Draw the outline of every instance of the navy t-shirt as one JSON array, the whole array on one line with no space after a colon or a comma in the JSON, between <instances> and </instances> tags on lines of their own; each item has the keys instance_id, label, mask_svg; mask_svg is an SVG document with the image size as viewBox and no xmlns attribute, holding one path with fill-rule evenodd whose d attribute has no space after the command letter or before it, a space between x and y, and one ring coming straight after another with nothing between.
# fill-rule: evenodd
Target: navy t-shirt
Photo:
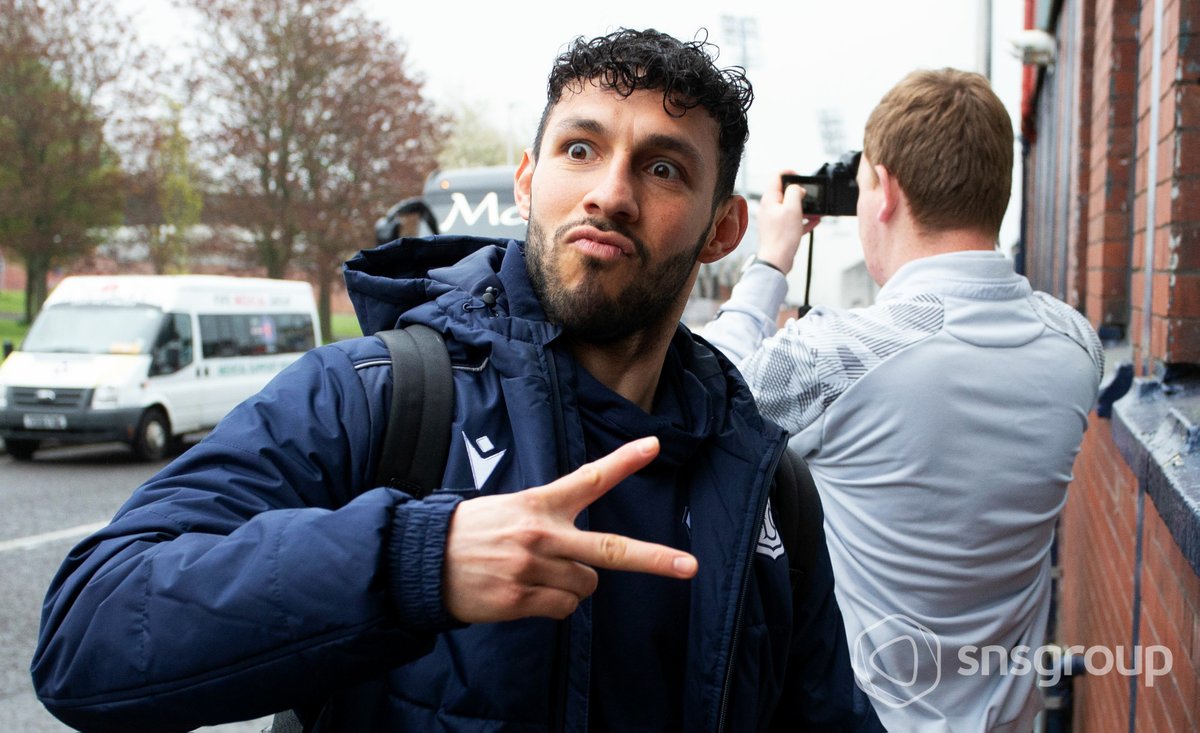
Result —
<instances>
[{"instance_id":1,"label":"navy t-shirt","mask_svg":"<svg viewBox=\"0 0 1200 733\"><path fill-rule=\"evenodd\" d=\"M599 586L591 599L593 624L590 679L589 728L598 731L680 731L686 663L691 582L652 575L599 569ZM673 351L668 355L651 415L580 370L577 396L584 427L587 461L596 460L635 438L657 435L662 449L653 463L615 487L587 509L588 528L690 551L688 506L689 458L699 449L709 422L706 401L698 384L683 372Z\"/></svg>"}]
</instances>

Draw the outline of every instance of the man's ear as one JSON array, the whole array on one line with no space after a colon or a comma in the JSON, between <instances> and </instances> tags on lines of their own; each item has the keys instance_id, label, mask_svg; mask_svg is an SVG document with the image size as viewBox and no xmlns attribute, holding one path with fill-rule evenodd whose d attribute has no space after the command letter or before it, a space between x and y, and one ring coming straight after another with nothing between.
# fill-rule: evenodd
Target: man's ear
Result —
<instances>
[{"instance_id":1,"label":"man's ear","mask_svg":"<svg viewBox=\"0 0 1200 733\"><path fill-rule=\"evenodd\" d=\"M532 149L526 149L523 153L522 159L516 171L514 178L514 195L518 210L523 219L528 221L530 216L531 194L531 185L535 162Z\"/></svg>"},{"instance_id":2,"label":"man's ear","mask_svg":"<svg viewBox=\"0 0 1200 733\"><path fill-rule=\"evenodd\" d=\"M895 217L900 205L902 193L897 180L893 174L882 165L875 165L874 168L882 194L882 203L876 217L881 222L886 222Z\"/></svg>"},{"instance_id":3,"label":"man's ear","mask_svg":"<svg viewBox=\"0 0 1200 733\"><path fill-rule=\"evenodd\" d=\"M717 261L734 251L742 239L748 227L748 206L745 198L740 195L732 195L717 208L708 241L701 250L698 260L705 264Z\"/></svg>"}]
</instances>

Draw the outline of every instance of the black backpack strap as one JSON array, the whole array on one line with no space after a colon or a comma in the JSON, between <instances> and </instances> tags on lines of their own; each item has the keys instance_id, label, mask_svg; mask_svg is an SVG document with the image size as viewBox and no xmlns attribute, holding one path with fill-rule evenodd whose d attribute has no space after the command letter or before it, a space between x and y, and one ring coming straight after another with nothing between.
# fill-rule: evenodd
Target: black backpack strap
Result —
<instances>
[{"instance_id":1,"label":"black backpack strap","mask_svg":"<svg viewBox=\"0 0 1200 733\"><path fill-rule=\"evenodd\" d=\"M426 496L438 487L443 476L449 450L453 405L453 377L448 353L440 334L427 326L415 324L400 330L381 331L376 334L388 347L392 361L393 390L390 412L376 472L376 485L398 488L418 498Z\"/></svg>"},{"instance_id":2,"label":"black backpack strap","mask_svg":"<svg viewBox=\"0 0 1200 733\"><path fill-rule=\"evenodd\" d=\"M818 543L824 543L823 514L820 497L806 462L795 452L788 447L780 459L776 473L771 502L776 524L789 564L789 575L794 589L811 576L820 549Z\"/></svg>"},{"instance_id":3,"label":"black backpack strap","mask_svg":"<svg viewBox=\"0 0 1200 733\"><path fill-rule=\"evenodd\" d=\"M437 488L442 478L449 451L453 404L453 374L447 351L441 335L427 326L415 324L400 330L381 331L376 334L388 347L392 364L392 399L375 478L375 485L402 489L417 498L422 498ZM294 709L274 715L271 727L262 733L303 733L306 729ZM319 714L320 706L312 710Z\"/></svg>"}]
</instances>

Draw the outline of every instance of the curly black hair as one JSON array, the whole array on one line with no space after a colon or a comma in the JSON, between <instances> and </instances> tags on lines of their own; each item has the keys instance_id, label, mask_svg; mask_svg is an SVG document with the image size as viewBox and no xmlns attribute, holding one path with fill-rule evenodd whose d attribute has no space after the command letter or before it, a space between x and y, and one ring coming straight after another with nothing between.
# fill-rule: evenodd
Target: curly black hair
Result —
<instances>
[{"instance_id":1,"label":"curly black hair","mask_svg":"<svg viewBox=\"0 0 1200 733\"><path fill-rule=\"evenodd\" d=\"M713 206L732 194L748 133L747 112L753 100L753 89L742 67L719 69L715 66L716 48L705 37L687 43L653 29L641 31L623 28L609 34L589 40L578 36L556 60L548 80L547 104L543 111L534 142L534 155L539 153L547 121L553 108L567 88L577 92L586 81L626 97L638 90L662 90L664 109L673 116L680 116L693 107L703 107L719 125L719 168Z\"/></svg>"}]
</instances>

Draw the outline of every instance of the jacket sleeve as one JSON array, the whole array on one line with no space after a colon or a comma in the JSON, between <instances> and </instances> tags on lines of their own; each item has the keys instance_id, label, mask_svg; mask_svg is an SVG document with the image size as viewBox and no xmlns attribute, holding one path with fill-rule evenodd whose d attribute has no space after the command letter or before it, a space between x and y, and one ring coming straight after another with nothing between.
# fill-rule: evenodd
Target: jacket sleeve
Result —
<instances>
[{"instance_id":1,"label":"jacket sleeve","mask_svg":"<svg viewBox=\"0 0 1200 733\"><path fill-rule=\"evenodd\" d=\"M455 497L416 501L399 491L371 487L371 474L382 438L390 390L386 367L361 380L347 354L338 347L324 347L302 357L259 393L239 406L205 439L139 488L107 527L72 549L53 581L44 604L39 641L31 669L38 696L51 712L69 725L89 731L187 730L218 722L252 718L322 699L334 690L429 652L438 631L454 626L441 601L443 549Z\"/></svg>"},{"instance_id":2,"label":"jacket sleeve","mask_svg":"<svg viewBox=\"0 0 1200 733\"><path fill-rule=\"evenodd\" d=\"M788 288L786 279L778 270L763 264L756 264L748 268L732 291L730 299L721 306L715 318L702 328L699 334L719 349L740 369L750 355L758 349L764 339L774 334L777 330L776 317L785 299Z\"/></svg>"},{"instance_id":3,"label":"jacket sleeve","mask_svg":"<svg viewBox=\"0 0 1200 733\"><path fill-rule=\"evenodd\" d=\"M874 733L884 731L870 700L858 687L855 681L842 616L834 594L834 580L827 547L822 533L818 546L818 554L809 578L798 584L793 594L794 625L787 671L779 706L769 729L778 733L789 733L793 731Z\"/></svg>"}]
</instances>

